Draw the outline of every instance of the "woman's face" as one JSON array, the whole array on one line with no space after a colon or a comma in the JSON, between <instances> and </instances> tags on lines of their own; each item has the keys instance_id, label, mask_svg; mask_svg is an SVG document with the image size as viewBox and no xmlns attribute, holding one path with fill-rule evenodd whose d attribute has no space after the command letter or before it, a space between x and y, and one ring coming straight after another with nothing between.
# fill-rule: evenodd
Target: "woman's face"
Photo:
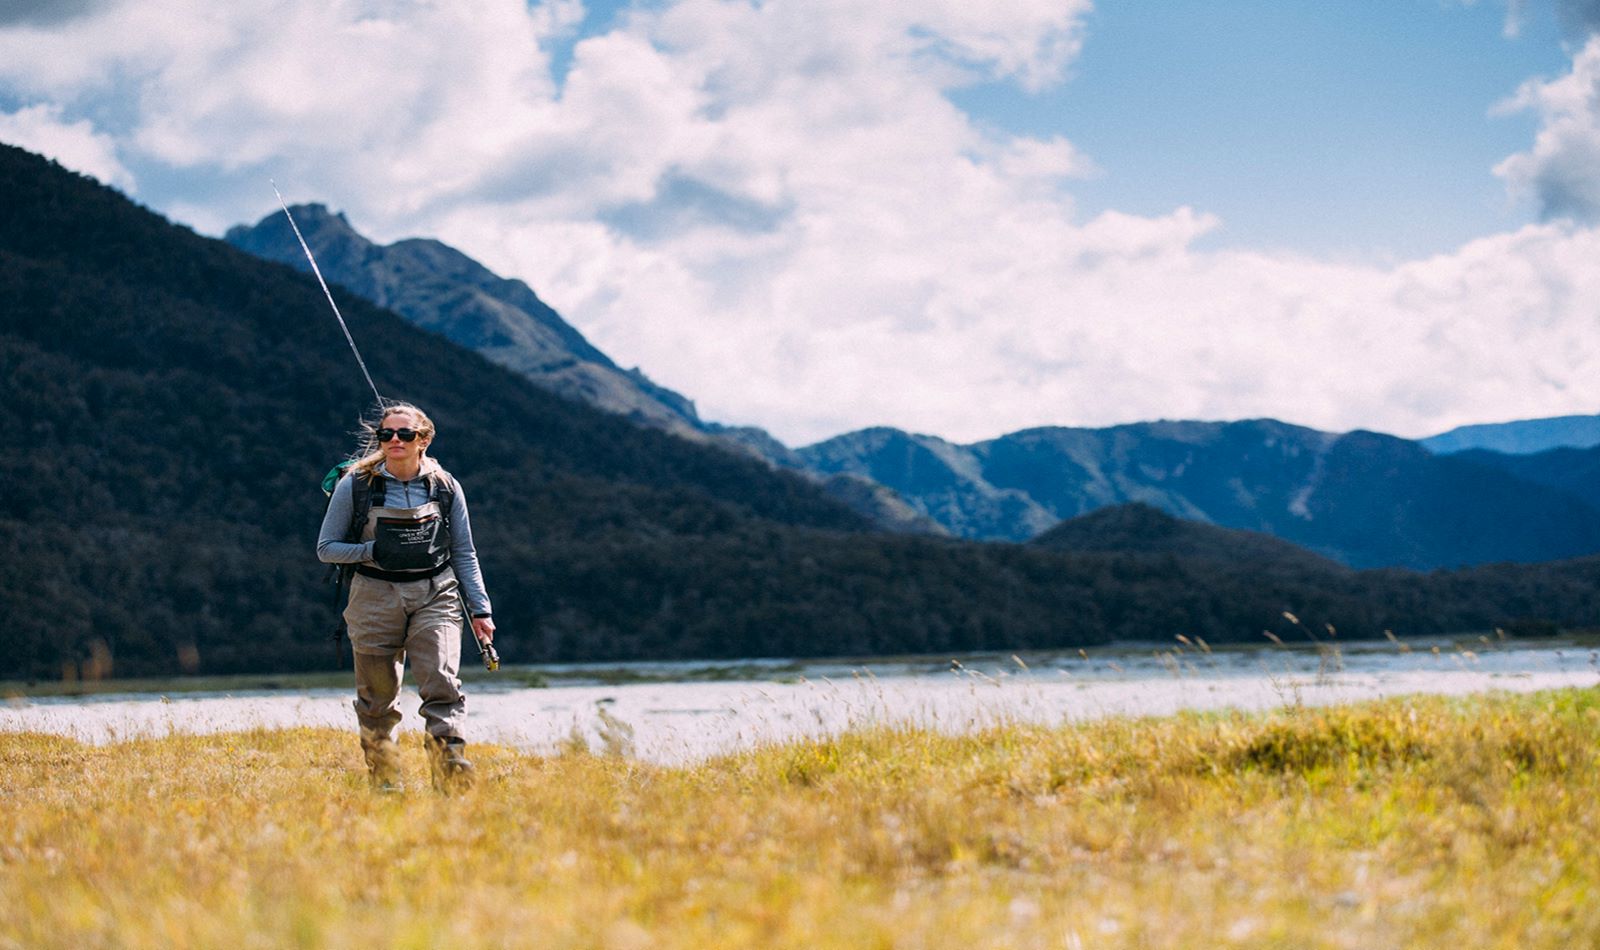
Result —
<instances>
[{"instance_id":1,"label":"woman's face","mask_svg":"<svg viewBox=\"0 0 1600 950\"><path fill-rule=\"evenodd\" d=\"M397 434L380 443L386 462L418 462L429 441L420 434L417 421L409 412L395 412L386 415L380 425L380 437L387 430L408 430L418 433L411 442L403 441Z\"/></svg>"}]
</instances>

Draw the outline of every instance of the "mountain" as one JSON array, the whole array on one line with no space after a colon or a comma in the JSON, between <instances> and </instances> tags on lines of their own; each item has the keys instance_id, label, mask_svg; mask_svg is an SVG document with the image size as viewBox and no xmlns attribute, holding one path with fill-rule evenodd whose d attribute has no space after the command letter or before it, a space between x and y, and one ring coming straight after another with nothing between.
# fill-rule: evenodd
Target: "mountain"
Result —
<instances>
[{"instance_id":1,"label":"mountain","mask_svg":"<svg viewBox=\"0 0 1600 950\"><path fill-rule=\"evenodd\" d=\"M1584 448L1557 448L1529 454L1510 454L1481 449L1463 451L1451 457L1477 465L1502 470L1522 480L1567 493L1591 506L1600 508L1600 446Z\"/></svg>"},{"instance_id":2,"label":"mountain","mask_svg":"<svg viewBox=\"0 0 1600 950\"><path fill-rule=\"evenodd\" d=\"M960 537L1025 540L1067 518L1124 502L1140 501L1188 520L1275 535L1351 566L1431 568L1505 561L1541 561L1600 552L1600 512L1567 494L1468 459L1431 454L1415 443L1371 432L1331 434L1267 419L1235 422L1154 422L1100 429L1039 428L965 446L882 428L852 433L794 451L805 464L821 474L855 474L879 481Z\"/></svg>"},{"instance_id":3,"label":"mountain","mask_svg":"<svg viewBox=\"0 0 1600 950\"><path fill-rule=\"evenodd\" d=\"M890 487L915 508L959 537L978 539L1027 540L1059 519L1025 492L997 486L985 479L982 459L973 450L932 436L908 434L895 429L879 427L846 434L793 452L800 465L822 476L854 475Z\"/></svg>"},{"instance_id":4,"label":"mountain","mask_svg":"<svg viewBox=\"0 0 1600 950\"><path fill-rule=\"evenodd\" d=\"M333 213L323 204L305 204L290 209L326 280L524 375L554 392L681 435L703 430L691 400L651 382L637 369L624 371L592 345L520 280L502 278L461 252L433 239L411 239L380 246L359 234L342 213ZM230 228L224 239L239 249L310 273L310 266L286 216L272 213L253 226Z\"/></svg>"},{"instance_id":5,"label":"mountain","mask_svg":"<svg viewBox=\"0 0 1600 950\"><path fill-rule=\"evenodd\" d=\"M1600 626L1600 558L1433 573L1267 571L1258 563L1139 551L1087 552L880 533L804 479L755 460L687 441L553 394L506 368L357 298L341 309L381 391L425 406L440 427L433 452L458 478L467 497L507 664L585 660L869 655L1067 648L1129 639L1169 641L1179 632L1219 642L1258 640L1291 610L1309 624L1334 623L1344 636L1417 635L1522 624L1524 629ZM0 455L0 608L6 679L299 670L330 666L331 590L312 552L323 509L322 474L351 447L350 433L370 394L312 279L166 221L107 188L18 149L0 145L0 389L9 445Z\"/></svg>"},{"instance_id":6,"label":"mountain","mask_svg":"<svg viewBox=\"0 0 1600 950\"><path fill-rule=\"evenodd\" d=\"M1134 502L1105 508L1064 521L1035 538L1032 544L1064 551L1164 555L1229 564L1262 566L1272 570L1293 569L1337 575L1348 574L1349 568L1272 535L1226 528L1180 519L1147 504Z\"/></svg>"},{"instance_id":7,"label":"mountain","mask_svg":"<svg viewBox=\"0 0 1600 950\"><path fill-rule=\"evenodd\" d=\"M1498 423L1462 426L1441 434L1420 440L1421 444L1436 454L1449 454L1474 449L1481 449L1510 454L1529 454L1562 447L1587 448L1600 445L1600 415L1572 415L1566 416Z\"/></svg>"},{"instance_id":8,"label":"mountain","mask_svg":"<svg viewBox=\"0 0 1600 950\"><path fill-rule=\"evenodd\" d=\"M885 486L866 478L850 474L837 474L826 479L821 486L825 493L866 517L878 528L898 533L929 535L945 537L950 533L940 524L911 506L899 494Z\"/></svg>"},{"instance_id":9,"label":"mountain","mask_svg":"<svg viewBox=\"0 0 1600 950\"><path fill-rule=\"evenodd\" d=\"M778 440L759 428L726 426L701 420L691 400L653 382L639 369L622 370L536 295L523 281L500 277L460 251L431 239L411 239L380 246L358 233L345 216L316 203L290 209L326 280L521 374L547 390L691 440L708 443L811 475ZM869 489L855 479L817 478L824 491L886 529L916 533L944 534L944 529L880 487ZM311 268L286 216L272 213L253 225L230 228L224 240L241 250L310 273Z\"/></svg>"},{"instance_id":10,"label":"mountain","mask_svg":"<svg viewBox=\"0 0 1600 950\"><path fill-rule=\"evenodd\" d=\"M0 517L0 607L7 617L7 664L26 676L61 670L102 641L128 673L174 670L182 657L198 655L202 671L300 667L325 661L332 611L312 549L323 506L319 475L352 447L349 434L371 395L311 279L170 224L101 186L18 149L0 146L0 183L9 198L0 225L0 387L14 449L0 455L7 505ZM763 545L767 533L859 531L868 525L806 480L748 458L693 444L547 393L522 378L389 313L353 299L344 314L383 392L425 405L441 427L435 451L460 478L471 500L497 612L505 618L507 651L531 658L536 649L602 654L632 649L592 632L594 614L628 591L598 572L589 591L549 592L548 577L579 571L602 572L631 542L715 535L732 550ZM706 557L673 553L685 567L706 568ZM540 620L559 613L568 627Z\"/></svg>"}]
</instances>

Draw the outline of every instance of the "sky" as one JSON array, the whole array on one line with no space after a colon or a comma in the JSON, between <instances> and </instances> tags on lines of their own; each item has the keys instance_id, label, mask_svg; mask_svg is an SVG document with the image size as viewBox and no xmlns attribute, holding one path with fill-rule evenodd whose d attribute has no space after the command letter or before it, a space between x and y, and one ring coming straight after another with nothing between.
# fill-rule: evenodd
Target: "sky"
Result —
<instances>
[{"instance_id":1,"label":"sky","mask_svg":"<svg viewBox=\"0 0 1600 950\"><path fill-rule=\"evenodd\" d=\"M694 399L704 419L763 427L793 446L878 424L969 442L1040 425L1100 426L1157 419L1273 418L1336 432L1364 428L1415 438L1474 423L1600 411L1600 0L1347 0L1324 4L1199 0L542 0L271 0L241 5L182 0L5 0L0 3L0 137L103 181L172 219L213 237L276 211L272 180L290 202L325 202L375 241L437 237L506 276L521 278L611 357ZM296 315L310 333L337 332L316 296Z\"/></svg>"}]
</instances>

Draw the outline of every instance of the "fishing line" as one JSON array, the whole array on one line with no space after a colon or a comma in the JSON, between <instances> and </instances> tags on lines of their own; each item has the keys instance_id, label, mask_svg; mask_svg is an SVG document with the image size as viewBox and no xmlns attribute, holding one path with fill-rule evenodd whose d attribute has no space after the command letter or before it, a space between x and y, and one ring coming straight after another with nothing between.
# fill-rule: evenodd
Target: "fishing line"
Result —
<instances>
[{"instance_id":1,"label":"fishing line","mask_svg":"<svg viewBox=\"0 0 1600 950\"><path fill-rule=\"evenodd\" d=\"M342 329L352 351L374 395L377 405L383 405L383 398L379 394L361 355L321 273L309 247L300 232L281 194L273 181L269 180L296 237L299 242L324 293Z\"/></svg>"}]
</instances>

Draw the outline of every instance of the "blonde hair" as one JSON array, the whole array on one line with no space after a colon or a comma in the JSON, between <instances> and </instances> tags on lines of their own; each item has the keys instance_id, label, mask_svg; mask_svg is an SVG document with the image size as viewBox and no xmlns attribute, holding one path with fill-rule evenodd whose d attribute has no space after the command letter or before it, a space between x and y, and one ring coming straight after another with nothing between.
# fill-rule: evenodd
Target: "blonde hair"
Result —
<instances>
[{"instance_id":1,"label":"blonde hair","mask_svg":"<svg viewBox=\"0 0 1600 950\"><path fill-rule=\"evenodd\" d=\"M396 414L406 414L411 416L419 439L430 443L436 430L433 422L421 409L412 404L404 402L393 402L384 406L375 419L362 421L359 447L353 456L355 460L349 470L352 474L370 477L385 457L381 444L377 440L376 434L384 419ZM424 446L422 460L422 472L427 473L439 467L437 462L428 457Z\"/></svg>"}]
</instances>

